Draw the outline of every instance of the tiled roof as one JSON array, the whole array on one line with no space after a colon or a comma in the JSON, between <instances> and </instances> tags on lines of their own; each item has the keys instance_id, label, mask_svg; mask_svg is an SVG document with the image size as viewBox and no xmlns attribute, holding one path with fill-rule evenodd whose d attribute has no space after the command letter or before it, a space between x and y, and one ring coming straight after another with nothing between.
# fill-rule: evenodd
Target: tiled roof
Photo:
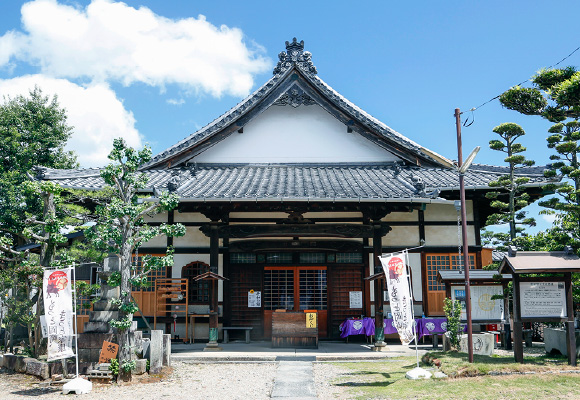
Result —
<instances>
[{"instance_id":1,"label":"tiled roof","mask_svg":"<svg viewBox=\"0 0 580 400\"><path fill-rule=\"evenodd\" d=\"M149 178L149 190L153 192L168 190L174 191L182 198L213 200L240 200L257 199L261 200L294 199L339 200L429 198L436 197L436 190L453 190L458 188L458 176L456 170L450 169L401 166L393 163L369 163L367 164L198 164L190 168L160 169L143 171ZM55 181L64 187L94 189L101 188L105 184L97 168L87 170L45 170L44 179ZM488 188L488 183L506 172L506 168L496 167L497 171L480 170L476 164L465 175L466 190ZM529 186L540 186L546 183L540 167L536 167L525 175L531 178Z\"/></svg>"},{"instance_id":2,"label":"tiled roof","mask_svg":"<svg viewBox=\"0 0 580 400\"><path fill-rule=\"evenodd\" d=\"M286 42L287 52L279 53L280 60L274 71L274 76L262 86L231 109L210 123L184 139L155 156L144 168L153 167L159 167L171 158L185 152L212 137L231 125L243 119L246 114L279 88L282 83L292 85L292 71L299 71L304 79L321 93L327 100L344 113L364 126L366 130L374 132L388 142L394 143L416 157L427 160L435 165L441 165L445 158L423 147L399 133L358 107L340 94L318 77L316 69L312 64L310 52L303 51L304 42L297 42L295 38L292 43ZM272 103L277 99L273 97Z\"/></svg>"}]
</instances>

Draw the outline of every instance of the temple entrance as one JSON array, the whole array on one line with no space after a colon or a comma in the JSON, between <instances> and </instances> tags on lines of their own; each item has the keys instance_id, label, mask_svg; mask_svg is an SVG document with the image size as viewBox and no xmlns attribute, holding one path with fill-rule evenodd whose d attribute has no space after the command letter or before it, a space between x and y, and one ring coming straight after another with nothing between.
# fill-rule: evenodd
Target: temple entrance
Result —
<instances>
[{"instance_id":1,"label":"temple entrance","mask_svg":"<svg viewBox=\"0 0 580 400\"><path fill-rule=\"evenodd\" d=\"M265 266L264 271L264 291L263 295L264 311L264 336L267 338L271 337L272 313L276 310L298 311L311 310L316 310L318 315L319 338L327 338L327 314L328 304L327 281L327 266L283 266L271 267Z\"/></svg>"}]
</instances>

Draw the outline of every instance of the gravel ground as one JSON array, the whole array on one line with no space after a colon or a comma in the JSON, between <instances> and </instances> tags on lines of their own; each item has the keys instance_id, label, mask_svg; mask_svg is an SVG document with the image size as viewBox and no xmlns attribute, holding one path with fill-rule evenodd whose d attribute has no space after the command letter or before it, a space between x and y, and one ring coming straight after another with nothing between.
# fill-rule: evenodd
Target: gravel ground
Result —
<instances>
[{"instance_id":1,"label":"gravel ground","mask_svg":"<svg viewBox=\"0 0 580 400\"><path fill-rule=\"evenodd\" d=\"M234 364L225 363L215 364L198 364L183 362L173 362L173 373L164 378L157 379L151 378L154 382L137 384L117 385L94 385L91 394L78 397L83 399L108 400L117 400L126 399L137 400L166 398L171 400L196 399L269 399L272 391L277 365L276 363L260 364L256 363ZM31 397L42 399L62 398L61 388L40 388L37 379L30 376L18 374L9 374L4 369L0 369L0 399L12 400L17 399L21 400Z\"/></svg>"},{"instance_id":2,"label":"gravel ground","mask_svg":"<svg viewBox=\"0 0 580 400\"><path fill-rule=\"evenodd\" d=\"M202 364L184 361L173 362L173 371L165 376L147 378L146 382L118 385L110 385L98 384L94 385L92 393L79 398L90 400L138 400L167 398L172 400L195 399L269 399L273 389L278 363L213 363ZM43 388L39 384L39 380L29 375L7 373L6 369L0 368L0 399L12 400L17 399L21 400L31 397L42 399L62 398L60 387ZM349 370L337 364L314 362L313 367L316 390L319 399L323 400L352 398L353 394L347 392L351 387L337 385L340 378L348 376ZM533 347L524 349L524 355L537 356L545 353L543 345L534 343ZM495 354L513 356L513 352L496 349ZM355 379L351 374L349 381Z\"/></svg>"}]
</instances>

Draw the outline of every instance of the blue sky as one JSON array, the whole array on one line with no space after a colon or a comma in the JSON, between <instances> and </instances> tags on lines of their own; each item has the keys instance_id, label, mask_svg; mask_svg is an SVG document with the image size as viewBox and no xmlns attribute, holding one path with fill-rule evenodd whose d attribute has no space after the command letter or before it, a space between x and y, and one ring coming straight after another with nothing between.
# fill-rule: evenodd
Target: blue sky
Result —
<instances>
[{"instance_id":1,"label":"blue sky","mask_svg":"<svg viewBox=\"0 0 580 400\"><path fill-rule=\"evenodd\" d=\"M0 4L0 95L23 93L36 82L48 93L57 93L77 130L71 144L82 156L84 166L101 166L112 138L123 134L133 145L149 143L156 154L210 122L270 78L278 53L284 50L284 42L296 36L312 54L320 77L344 96L397 131L428 148L450 158L456 158L454 109L470 110L533 75L538 69L555 64L579 46L577 18L580 7L577 1L395 2L376 1L358 2L347 1L315 2L142 0L125 2L56 0L8 1ZM464 154L479 144L482 148L476 162L501 165L502 155L487 148L494 126L504 122L520 123L528 134L520 141L529 148L528 157L540 164L549 163L545 139L549 122L502 109L497 100L474 111L474 124L464 129ZM560 65L580 65L580 50Z\"/></svg>"}]
</instances>

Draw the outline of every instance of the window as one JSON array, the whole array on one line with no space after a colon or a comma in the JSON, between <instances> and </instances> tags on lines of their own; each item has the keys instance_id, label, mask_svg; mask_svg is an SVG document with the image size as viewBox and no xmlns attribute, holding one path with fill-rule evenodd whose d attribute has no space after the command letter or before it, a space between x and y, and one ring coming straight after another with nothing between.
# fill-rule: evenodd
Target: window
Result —
<instances>
[{"instance_id":1,"label":"window","mask_svg":"<svg viewBox=\"0 0 580 400\"><path fill-rule=\"evenodd\" d=\"M283 309L292 310L294 307L294 270L265 270L264 289L264 309L269 310Z\"/></svg>"},{"instance_id":2,"label":"window","mask_svg":"<svg viewBox=\"0 0 580 400\"><path fill-rule=\"evenodd\" d=\"M196 261L185 265L182 269L181 277L188 280L188 304L209 304L209 295L210 281L206 280L194 281L193 278L197 277L197 276L209 271L209 265L200 261Z\"/></svg>"},{"instance_id":3,"label":"window","mask_svg":"<svg viewBox=\"0 0 580 400\"><path fill-rule=\"evenodd\" d=\"M326 261L326 254L324 253L300 253L300 263L305 264L316 264L325 263Z\"/></svg>"},{"instance_id":4,"label":"window","mask_svg":"<svg viewBox=\"0 0 580 400\"><path fill-rule=\"evenodd\" d=\"M271 310L282 309L298 311L299 310L327 310L327 274L326 267L266 267L264 273L264 290L263 297L265 310Z\"/></svg>"},{"instance_id":5,"label":"window","mask_svg":"<svg viewBox=\"0 0 580 400\"><path fill-rule=\"evenodd\" d=\"M362 263L363 261L362 253L358 252L359 253L337 253L336 256L336 263Z\"/></svg>"},{"instance_id":6,"label":"window","mask_svg":"<svg viewBox=\"0 0 580 400\"><path fill-rule=\"evenodd\" d=\"M235 264L244 263L256 263L256 254L252 253L231 253L230 256L230 262Z\"/></svg>"},{"instance_id":7,"label":"window","mask_svg":"<svg viewBox=\"0 0 580 400\"><path fill-rule=\"evenodd\" d=\"M300 294L300 310L327 310L327 280L326 278L327 270L313 270L309 269L307 270L299 270Z\"/></svg>"},{"instance_id":8,"label":"window","mask_svg":"<svg viewBox=\"0 0 580 400\"><path fill-rule=\"evenodd\" d=\"M437 282L437 274L439 270L444 270L459 269L463 262L463 256L460 257L459 254L426 254L426 264L428 284L428 291L445 291L445 284ZM475 258L474 254L469 254L470 265L473 270L475 263Z\"/></svg>"},{"instance_id":9,"label":"window","mask_svg":"<svg viewBox=\"0 0 580 400\"><path fill-rule=\"evenodd\" d=\"M275 264L288 264L293 262L292 253L268 253L266 256L266 260L268 263Z\"/></svg>"}]
</instances>

